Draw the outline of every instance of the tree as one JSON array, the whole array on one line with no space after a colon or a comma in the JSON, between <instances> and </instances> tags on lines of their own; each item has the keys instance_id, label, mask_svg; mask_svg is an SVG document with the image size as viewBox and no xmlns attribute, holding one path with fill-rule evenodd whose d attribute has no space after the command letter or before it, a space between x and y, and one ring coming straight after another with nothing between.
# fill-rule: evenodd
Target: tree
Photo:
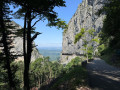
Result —
<instances>
[{"instance_id":1,"label":"tree","mask_svg":"<svg viewBox=\"0 0 120 90\"><path fill-rule=\"evenodd\" d=\"M17 84L19 84L19 87L17 88L23 88L24 85L23 80L24 67L24 62L23 61L20 61L12 63L17 66L18 69L17 70L15 74L16 74L16 78L18 78L18 80L19 80Z\"/></svg>"},{"instance_id":2,"label":"tree","mask_svg":"<svg viewBox=\"0 0 120 90\"><path fill-rule=\"evenodd\" d=\"M102 8L98 11L98 15L105 14L106 16L104 20L102 31L101 36L102 40L101 38L101 43L104 44L105 44L106 48L110 48L108 49L112 48L110 49L120 48L120 36L119 38L120 32L120 22L119 24L120 20L120 12L119 14L120 8L120 1L118 0L108 0L103 7L104 8Z\"/></svg>"},{"instance_id":3,"label":"tree","mask_svg":"<svg viewBox=\"0 0 120 90\"><path fill-rule=\"evenodd\" d=\"M63 29L63 25L60 25L65 23L62 22L63 23L59 23L61 22L58 18L57 20L57 14L54 10L55 5L56 6L60 7L61 6L65 6L65 1L61 0L56 1L40 0L23 0L25 1L17 0L11 0L17 4L22 6L21 12L22 10L23 12L24 17L25 15L24 26L24 31L23 35L24 39L23 41L24 41L23 47L24 51L24 69L25 67L24 72L24 88L25 90L29 90L30 89L29 86L29 66L31 58L31 54L33 46L32 44L33 40L40 34L38 32L34 34L32 38L31 35L31 31L32 29L38 21L46 19L48 20L48 25L50 26L54 26L58 25L59 28L61 26ZM32 25L31 26L31 22L36 18L38 18L38 20ZM25 45L26 43L27 44L26 46L28 47L25 47ZM25 41L26 39L27 43Z\"/></svg>"},{"instance_id":4,"label":"tree","mask_svg":"<svg viewBox=\"0 0 120 90\"><path fill-rule=\"evenodd\" d=\"M3 88L6 84L5 82L7 82L6 78L7 78L6 68L5 70L4 67L4 60L2 55L1 54L0 52L0 59L1 59L0 62L0 89L2 90ZM1 57L2 57L3 58L1 58ZM2 59L3 59L3 60L2 61Z\"/></svg>"},{"instance_id":5,"label":"tree","mask_svg":"<svg viewBox=\"0 0 120 90\"><path fill-rule=\"evenodd\" d=\"M87 59L87 60L92 58L93 55L96 48L93 48L92 44L93 46L93 42L98 43L99 43L99 38L95 37L95 33L94 35L95 31L94 29L85 30L83 27L80 32L81 33L76 34L75 37L74 44L76 44L81 38L83 41L83 45L84 49L82 50L86 53L84 53ZM89 41L87 36L90 36L91 38ZM97 36L97 35L96 34L96 36ZM98 47L98 46L97 45L97 47Z\"/></svg>"},{"instance_id":6,"label":"tree","mask_svg":"<svg viewBox=\"0 0 120 90\"><path fill-rule=\"evenodd\" d=\"M56 79L61 73L63 68L63 65L62 65L56 61L54 62L49 61L45 58L40 58L31 63L30 68L30 79L31 83L30 81L30 87L37 87L41 88L42 85L44 88L45 85L49 85L51 82L52 81Z\"/></svg>"},{"instance_id":7,"label":"tree","mask_svg":"<svg viewBox=\"0 0 120 90\"><path fill-rule=\"evenodd\" d=\"M7 71L6 70L8 77L9 89L11 90L15 89L15 79L14 81L15 77L14 79L15 74L14 76L15 72L13 70L12 72L12 67L14 67L14 65L11 65L12 62L15 58L16 57L12 54L16 54L14 52L10 52L11 48L13 48L13 45L10 43L12 43L12 39L10 38L14 37L14 36L16 34L13 33L14 29L13 31L10 30L14 28L11 23L9 15L11 12L9 9L9 5L10 1L8 0L0 0L0 35L1 35L0 39L1 37L0 41L0 45L2 48L2 50L1 54L2 52L1 59L2 59L4 63L4 67ZM14 35L11 35L13 34L14 34Z\"/></svg>"},{"instance_id":8,"label":"tree","mask_svg":"<svg viewBox=\"0 0 120 90\"><path fill-rule=\"evenodd\" d=\"M42 83L43 78L43 74L44 70L43 72L43 66L44 62L43 58L40 58L31 63L30 67L31 79L30 77L31 83L31 87L35 86L36 88L36 86L40 87ZM33 79L33 80L32 81L32 79Z\"/></svg>"},{"instance_id":9,"label":"tree","mask_svg":"<svg viewBox=\"0 0 120 90\"><path fill-rule=\"evenodd\" d=\"M95 36L95 30L94 29L90 29L86 31L86 35L87 33L89 37L90 35L91 39L90 40L86 40L88 39L87 34L85 38L83 38L84 45L83 43L83 45L85 49L83 49L85 52L86 58L87 56L87 60L90 59L92 59L95 54L96 53L94 53L98 46L99 40L99 38L97 38L98 35ZM96 48L95 46L96 43ZM94 43L95 43L95 44L94 45ZM94 46L94 47L93 48L93 46Z\"/></svg>"}]
</instances>

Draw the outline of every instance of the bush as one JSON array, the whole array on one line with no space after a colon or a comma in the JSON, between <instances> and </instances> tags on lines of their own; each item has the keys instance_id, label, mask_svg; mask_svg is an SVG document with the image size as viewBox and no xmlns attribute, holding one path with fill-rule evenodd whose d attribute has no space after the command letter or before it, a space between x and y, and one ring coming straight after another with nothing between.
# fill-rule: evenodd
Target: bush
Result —
<instances>
[{"instance_id":1,"label":"bush","mask_svg":"<svg viewBox=\"0 0 120 90\"><path fill-rule=\"evenodd\" d=\"M83 86L87 85L86 80L87 76L86 69L82 67L80 65L76 67L70 69L68 73L61 75L60 77L53 85L49 90L76 90L76 87L79 86Z\"/></svg>"},{"instance_id":2,"label":"bush","mask_svg":"<svg viewBox=\"0 0 120 90\"><path fill-rule=\"evenodd\" d=\"M60 74L56 81L57 82L53 82L55 83L47 90L76 90L76 87L80 85L81 86L87 85L86 80L87 76L86 69L81 66L82 59L79 57L77 57L73 59L72 58L71 62L70 62L64 67L64 71L65 73Z\"/></svg>"},{"instance_id":3,"label":"bush","mask_svg":"<svg viewBox=\"0 0 120 90\"><path fill-rule=\"evenodd\" d=\"M85 33L85 29L83 27L80 32L81 33L79 33L75 35L75 39L74 44L76 44L81 38L84 34Z\"/></svg>"}]
</instances>

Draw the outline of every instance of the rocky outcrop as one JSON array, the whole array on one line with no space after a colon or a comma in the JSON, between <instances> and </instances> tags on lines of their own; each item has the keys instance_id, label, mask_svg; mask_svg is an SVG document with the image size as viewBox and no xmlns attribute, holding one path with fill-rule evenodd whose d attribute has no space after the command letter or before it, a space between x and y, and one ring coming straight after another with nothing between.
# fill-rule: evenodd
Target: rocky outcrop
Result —
<instances>
[{"instance_id":1,"label":"rocky outcrop","mask_svg":"<svg viewBox=\"0 0 120 90\"><path fill-rule=\"evenodd\" d=\"M13 44L14 48L11 49L11 52L15 52L15 55L23 55L23 38L20 36L16 36L18 37L13 38ZM43 57L39 52L37 48L35 47L34 47L32 52L31 61L34 61L38 58ZM16 31L17 30L22 28L22 27L13 21L12 20L12 25L15 26ZM19 56L16 60L16 61L23 60L23 56ZM34 45L35 45L35 44L34 43Z\"/></svg>"},{"instance_id":2,"label":"rocky outcrop","mask_svg":"<svg viewBox=\"0 0 120 90\"><path fill-rule=\"evenodd\" d=\"M75 35L80 32L81 28L85 28L86 30L91 29L95 29L96 33L99 33L103 25L103 22L105 15L101 15L101 16L96 15L96 12L102 7L105 2L105 0L83 0L81 4L79 5L77 10L74 15L71 19L68 24L68 30L64 33L63 34L63 43L62 48L63 46L62 50L61 61L62 63L67 62L68 62L72 59L71 58L79 55L79 56L84 53L83 48L83 40L81 39L75 44L74 45ZM89 35L88 34L87 37L88 40L92 38ZM67 55L70 54L72 55Z\"/></svg>"}]
</instances>

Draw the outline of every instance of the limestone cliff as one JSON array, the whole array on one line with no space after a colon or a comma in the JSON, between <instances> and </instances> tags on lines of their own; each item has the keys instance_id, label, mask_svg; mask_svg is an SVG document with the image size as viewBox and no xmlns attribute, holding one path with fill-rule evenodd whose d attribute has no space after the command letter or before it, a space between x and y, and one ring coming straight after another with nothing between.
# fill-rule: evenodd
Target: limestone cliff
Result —
<instances>
[{"instance_id":1,"label":"limestone cliff","mask_svg":"<svg viewBox=\"0 0 120 90\"><path fill-rule=\"evenodd\" d=\"M105 0L83 0L81 4L79 5L77 10L74 15L71 19L68 24L68 30L64 33L63 34L63 40L61 60L62 63L66 63L70 61L70 60L76 56L81 56L79 55L83 54L83 40L81 39L75 44L74 45L75 35L80 32L81 28L85 28L86 30L91 29L95 29L96 33L100 32L101 28L102 28L103 22L105 15L102 15L98 17L98 15L96 15L96 12L102 7L105 2ZM87 39L91 39L91 37L90 36L86 36L89 38Z\"/></svg>"},{"instance_id":2,"label":"limestone cliff","mask_svg":"<svg viewBox=\"0 0 120 90\"><path fill-rule=\"evenodd\" d=\"M14 38L13 37L13 42L14 48L11 49L11 51L14 51L16 55L23 55L23 38L19 36L18 36ZM37 48L35 47L34 47L32 52L31 61L33 61L37 59L38 58L43 57L39 52ZM22 27L13 21L12 20L12 25L15 26L16 31L17 29L21 29ZM15 60L20 61L18 60L23 60L23 56L20 56ZM35 44L34 43L34 45L35 45Z\"/></svg>"}]
</instances>

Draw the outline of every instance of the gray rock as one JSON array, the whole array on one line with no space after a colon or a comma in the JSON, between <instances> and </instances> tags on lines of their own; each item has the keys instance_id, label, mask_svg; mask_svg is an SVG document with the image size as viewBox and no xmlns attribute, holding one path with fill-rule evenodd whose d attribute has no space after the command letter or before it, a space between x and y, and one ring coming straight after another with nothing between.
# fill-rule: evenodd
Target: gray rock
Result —
<instances>
[{"instance_id":1,"label":"gray rock","mask_svg":"<svg viewBox=\"0 0 120 90\"><path fill-rule=\"evenodd\" d=\"M67 54L72 54L71 57L76 55L73 54L84 54L83 48L82 44L83 46L83 40L81 39L75 44L74 45L75 35L80 32L81 28L85 28L86 30L91 29L95 29L96 33L99 33L103 25L103 21L105 17L105 15L101 15L101 16L96 15L96 13L104 4L106 0L83 0L81 4L79 5L77 10L71 19L68 24L68 28L67 32L63 34L62 53L64 53L64 55L61 55L61 61L62 63L66 61L67 61ZM86 33L85 36L87 35L87 36L88 41L93 38L88 35ZM66 56L65 54L66 52Z\"/></svg>"},{"instance_id":2,"label":"gray rock","mask_svg":"<svg viewBox=\"0 0 120 90\"><path fill-rule=\"evenodd\" d=\"M12 43L14 47L14 48L11 49L11 52L15 52L12 54L17 55L23 55L23 38L20 36L16 36L18 37L11 38L13 39L13 43ZM34 47L32 52L31 61L34 61L38 58L43 58L43 56L41 55L36 47ZM15 32L19 29L22 29L22 27L13 21L11 22L12 26L15 26L15 29L11 31ZM16 60L17 61L23 60L22 61L24 60L23 56L19 56ZM35 45L35 43L32 44ZM12 35L13 35L13 34L12 33Z\"/></svg>"}]
</instances>

